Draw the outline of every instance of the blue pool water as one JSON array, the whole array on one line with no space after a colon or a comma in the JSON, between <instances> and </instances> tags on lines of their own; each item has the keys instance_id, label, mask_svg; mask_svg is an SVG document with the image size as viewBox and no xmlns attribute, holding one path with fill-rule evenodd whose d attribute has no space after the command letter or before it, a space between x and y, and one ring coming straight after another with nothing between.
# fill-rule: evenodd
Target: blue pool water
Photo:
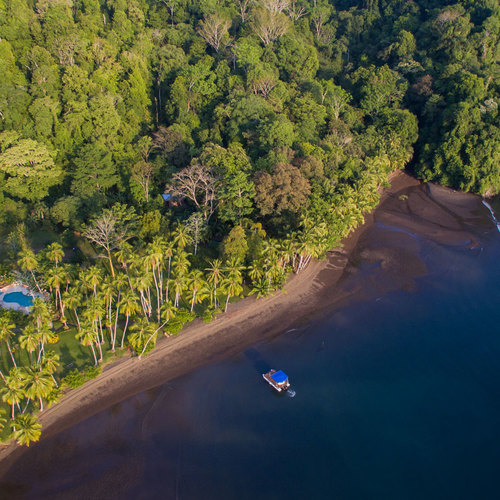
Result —
<instances>
[{"instance_id":1,"label":"blue pool water","mask_svg":"<svg viewBox=\"0 0 500 500\"><path fill-rule=\"evenodd\" d=\"M12 292L4 295L3 300L6 303L16 303L23 307L30 307L34 304L31 296L26 295L21 292Z\"/></svg>"}]
</instances>

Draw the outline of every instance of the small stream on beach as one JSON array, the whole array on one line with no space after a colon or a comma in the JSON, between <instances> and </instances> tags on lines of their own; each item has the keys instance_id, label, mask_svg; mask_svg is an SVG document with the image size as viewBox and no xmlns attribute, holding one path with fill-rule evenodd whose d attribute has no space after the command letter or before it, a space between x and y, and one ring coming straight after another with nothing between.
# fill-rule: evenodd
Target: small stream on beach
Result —
<instances>
[{"instance_id":1,"label":"small stream on beach","mask_svg":"<svg viewBox=\"0 0 500 500\"><path fill-rule=\"evenodd\" d=\"M239 499L497 499L500 455L500 236L485 207L481 222L473 230L478 243L440 244L383 223L375 224L373 249L397 235L400 249L415 252L426 271L401 288L378 294L383 287L369 289L374 277L383 281L384 265L361 259L351 286L362 284L367 295L361 301L309 320L273 339L253 345L238 355L216 364L206 366L154 389L136 395L36 445L19 458L0 483L0 499L180 499L184 500ZM295 396L276 394L262 379L261 374L270 368L283 369L289 376ZM500 213L500 203L490 200L492 215Z\"/></svg>"}]
</instances>

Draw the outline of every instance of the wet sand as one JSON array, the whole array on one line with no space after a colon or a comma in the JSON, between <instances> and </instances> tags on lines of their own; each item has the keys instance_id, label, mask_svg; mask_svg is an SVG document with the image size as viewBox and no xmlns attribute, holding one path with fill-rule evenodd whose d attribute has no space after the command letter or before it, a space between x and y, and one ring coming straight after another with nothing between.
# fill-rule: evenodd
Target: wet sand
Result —
<instances>
[{"instance_id":1,"label":"wet sand","mask_svg":"<svg viewBox=\"0 0 500 500\"><path fill-rule=\"evenodd\" d=\"M107 367L100 377L69 393L58 404L42 413L39 418L43 428L42 440L119 402L134 394L152 388L204 365L231 356L251 344L276 335L348 304L386 293L391 290L412 287L415 278L426 273L425 263L417 256L418 238L426 238L442 244L459 245L473 248L479 244L470 226L483 224L486 230L491 227L486 209L478 197L430 185L424 185L403 173L393 175L391 188L385 191L379 208L367 217L365 224L344 241L342 247L330 251L325 260L311 263L304 272L291 278L283 291L265 299L246 298L229 307L229 311L208 325L197 319L177 337L159 341L157 347L145 359L125 358ZM10 444L0 450L0 476L26 449ZM361 263L372 266L369 273L359 272ZM380 231L380 227L387 227L388 231Z\"/></svg>"}]
</instances>

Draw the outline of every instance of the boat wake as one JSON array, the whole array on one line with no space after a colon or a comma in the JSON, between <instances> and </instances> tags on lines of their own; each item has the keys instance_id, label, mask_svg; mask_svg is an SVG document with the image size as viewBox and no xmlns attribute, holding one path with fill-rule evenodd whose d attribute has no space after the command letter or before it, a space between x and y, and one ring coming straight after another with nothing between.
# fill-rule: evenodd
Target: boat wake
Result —
<instances>
[{"instance_id":1,"label":"boat wake","mask_svg":"<svg viewBox=\"0 0 500 500\"><path fill-rule=\"evenodd\" d=\"M496 218L493 210L490 204L484 200L482 200L483 205L488 209L491 215L493 221L496 225L498 231L500 232L500 223Z\"/></svg>"},{"instance_id":2,"label":"boat wake","mask_svg":"<svg viewBox=\"0 0 500 500\"><path fill-rule=\"evenodd\" d=\"M287 391L287 395L292 398L295 397L296 393L297 392L290 388Z\"/></svg>"}]
</instances>

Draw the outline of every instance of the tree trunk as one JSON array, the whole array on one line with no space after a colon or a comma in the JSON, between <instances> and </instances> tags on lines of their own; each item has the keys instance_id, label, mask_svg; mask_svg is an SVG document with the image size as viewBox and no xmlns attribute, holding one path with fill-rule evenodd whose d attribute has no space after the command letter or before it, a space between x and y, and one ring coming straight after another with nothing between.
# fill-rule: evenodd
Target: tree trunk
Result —
<instances>
[{"instance_id":1,"label":"tree trunk","mask_svg":"<svg viewBox=\"0 0 500 500\"><path fill-rule=\"evenodd\" d=\"M95 351L93 344L92 342L90 345L90 347L91 347L95 362L95 366L99 365L98 364L98 363Z\"/></svg>"},{"instance_id":2,"label":"tree trunk","mask_svg":"<svg viewBox=\"0 0 500 500\"><path fill-rule=\"evenodd\" d=\"M111 273L113 278L115 278L115 273L112 261L112 257L109 248L106 248L107 254L108 254L108 258L110 266Z\"/></svg>"},{"instance_id":3,"label":"tree trunk","mask_svg":"<svg viewBox=\"0 0 500 500\"><path fill-rule=\"evenodd\" d=\"M153 267L153 274L156 292L157 298L157 312L158 322L160 322L160 292L157 278Z\"/></svg>"},{"instance_id":4,"label":"tree trunk","mask_svg":"<svg viewBox=\"0 0 500 500\"><path fill-rule=\"evenodd\" d=\"M42 293L42 292L33 272L33 270L30 270L30 272L37 288L40 293Z\"/></svg>"},{"instance_id":5,"label":"tree trunk","mask_svg":"<svg viewBox=\"0 0 500 500\"><path fill-rule=\"evenodd\" d=\"M126 315L126 321L122 335L121 343L121 347L123 350L125 336L129 320L129 315Z\"/></svg>"},{"instance_id":6,"label":"tree trunk","mask_svg":"<svg viewBox=\"0 0 500 500\"><path fill-rule=\"evenodd\" d=\"M9 341L7 339L7 342L6 342L11 358L13 362L15 368L16 367L17 369L17 365L13 356L13 353L12 353Z\"/></svg>"},{"instance_id":7,"label":"tree trunk","mask_svg":"<svg viewBox=\"0 0 500 500\"><path fill-rule=\"evenodd\" d=\"M120 291L118 292L117 305L116 314L114 330L114 335L112 341L112 352L116 351L115 350L115 346L117 334L117 328L119 313L119 307L120 295Z\"/></svg>"},{"instance_id":8,"label":"tree trunk","mask_svg":"<svg viewBox=\"0 0 500 500\"><path fill-rule=\"evenodd\" d=\"M191 304L191 308L190 312L192 313L194 308L196 293L196 290L193 290L192 300Z\"/></svg>"},{"instance_id":9,"label":"tree trunk","mask_svg":"<svg viewBox=\"0 0 500 500\"><path fill-rule=\"evenodd\" d=\"M76 308L74 308L75 317L77 321L79 331L81 328L80 322L79 320L79 316L78 316Z\"/></svg>"},{"instance_id":10,"label":"tree trunk","mask_svg":"<svg viewBox=\"0 0 500 500\"><path fill-rule=\"evenodd\" d=\"M101 343L98 343L98 345L100 353L100 361L103 361L103 356L102 347Z\"/></svg>"}]
</instances>

